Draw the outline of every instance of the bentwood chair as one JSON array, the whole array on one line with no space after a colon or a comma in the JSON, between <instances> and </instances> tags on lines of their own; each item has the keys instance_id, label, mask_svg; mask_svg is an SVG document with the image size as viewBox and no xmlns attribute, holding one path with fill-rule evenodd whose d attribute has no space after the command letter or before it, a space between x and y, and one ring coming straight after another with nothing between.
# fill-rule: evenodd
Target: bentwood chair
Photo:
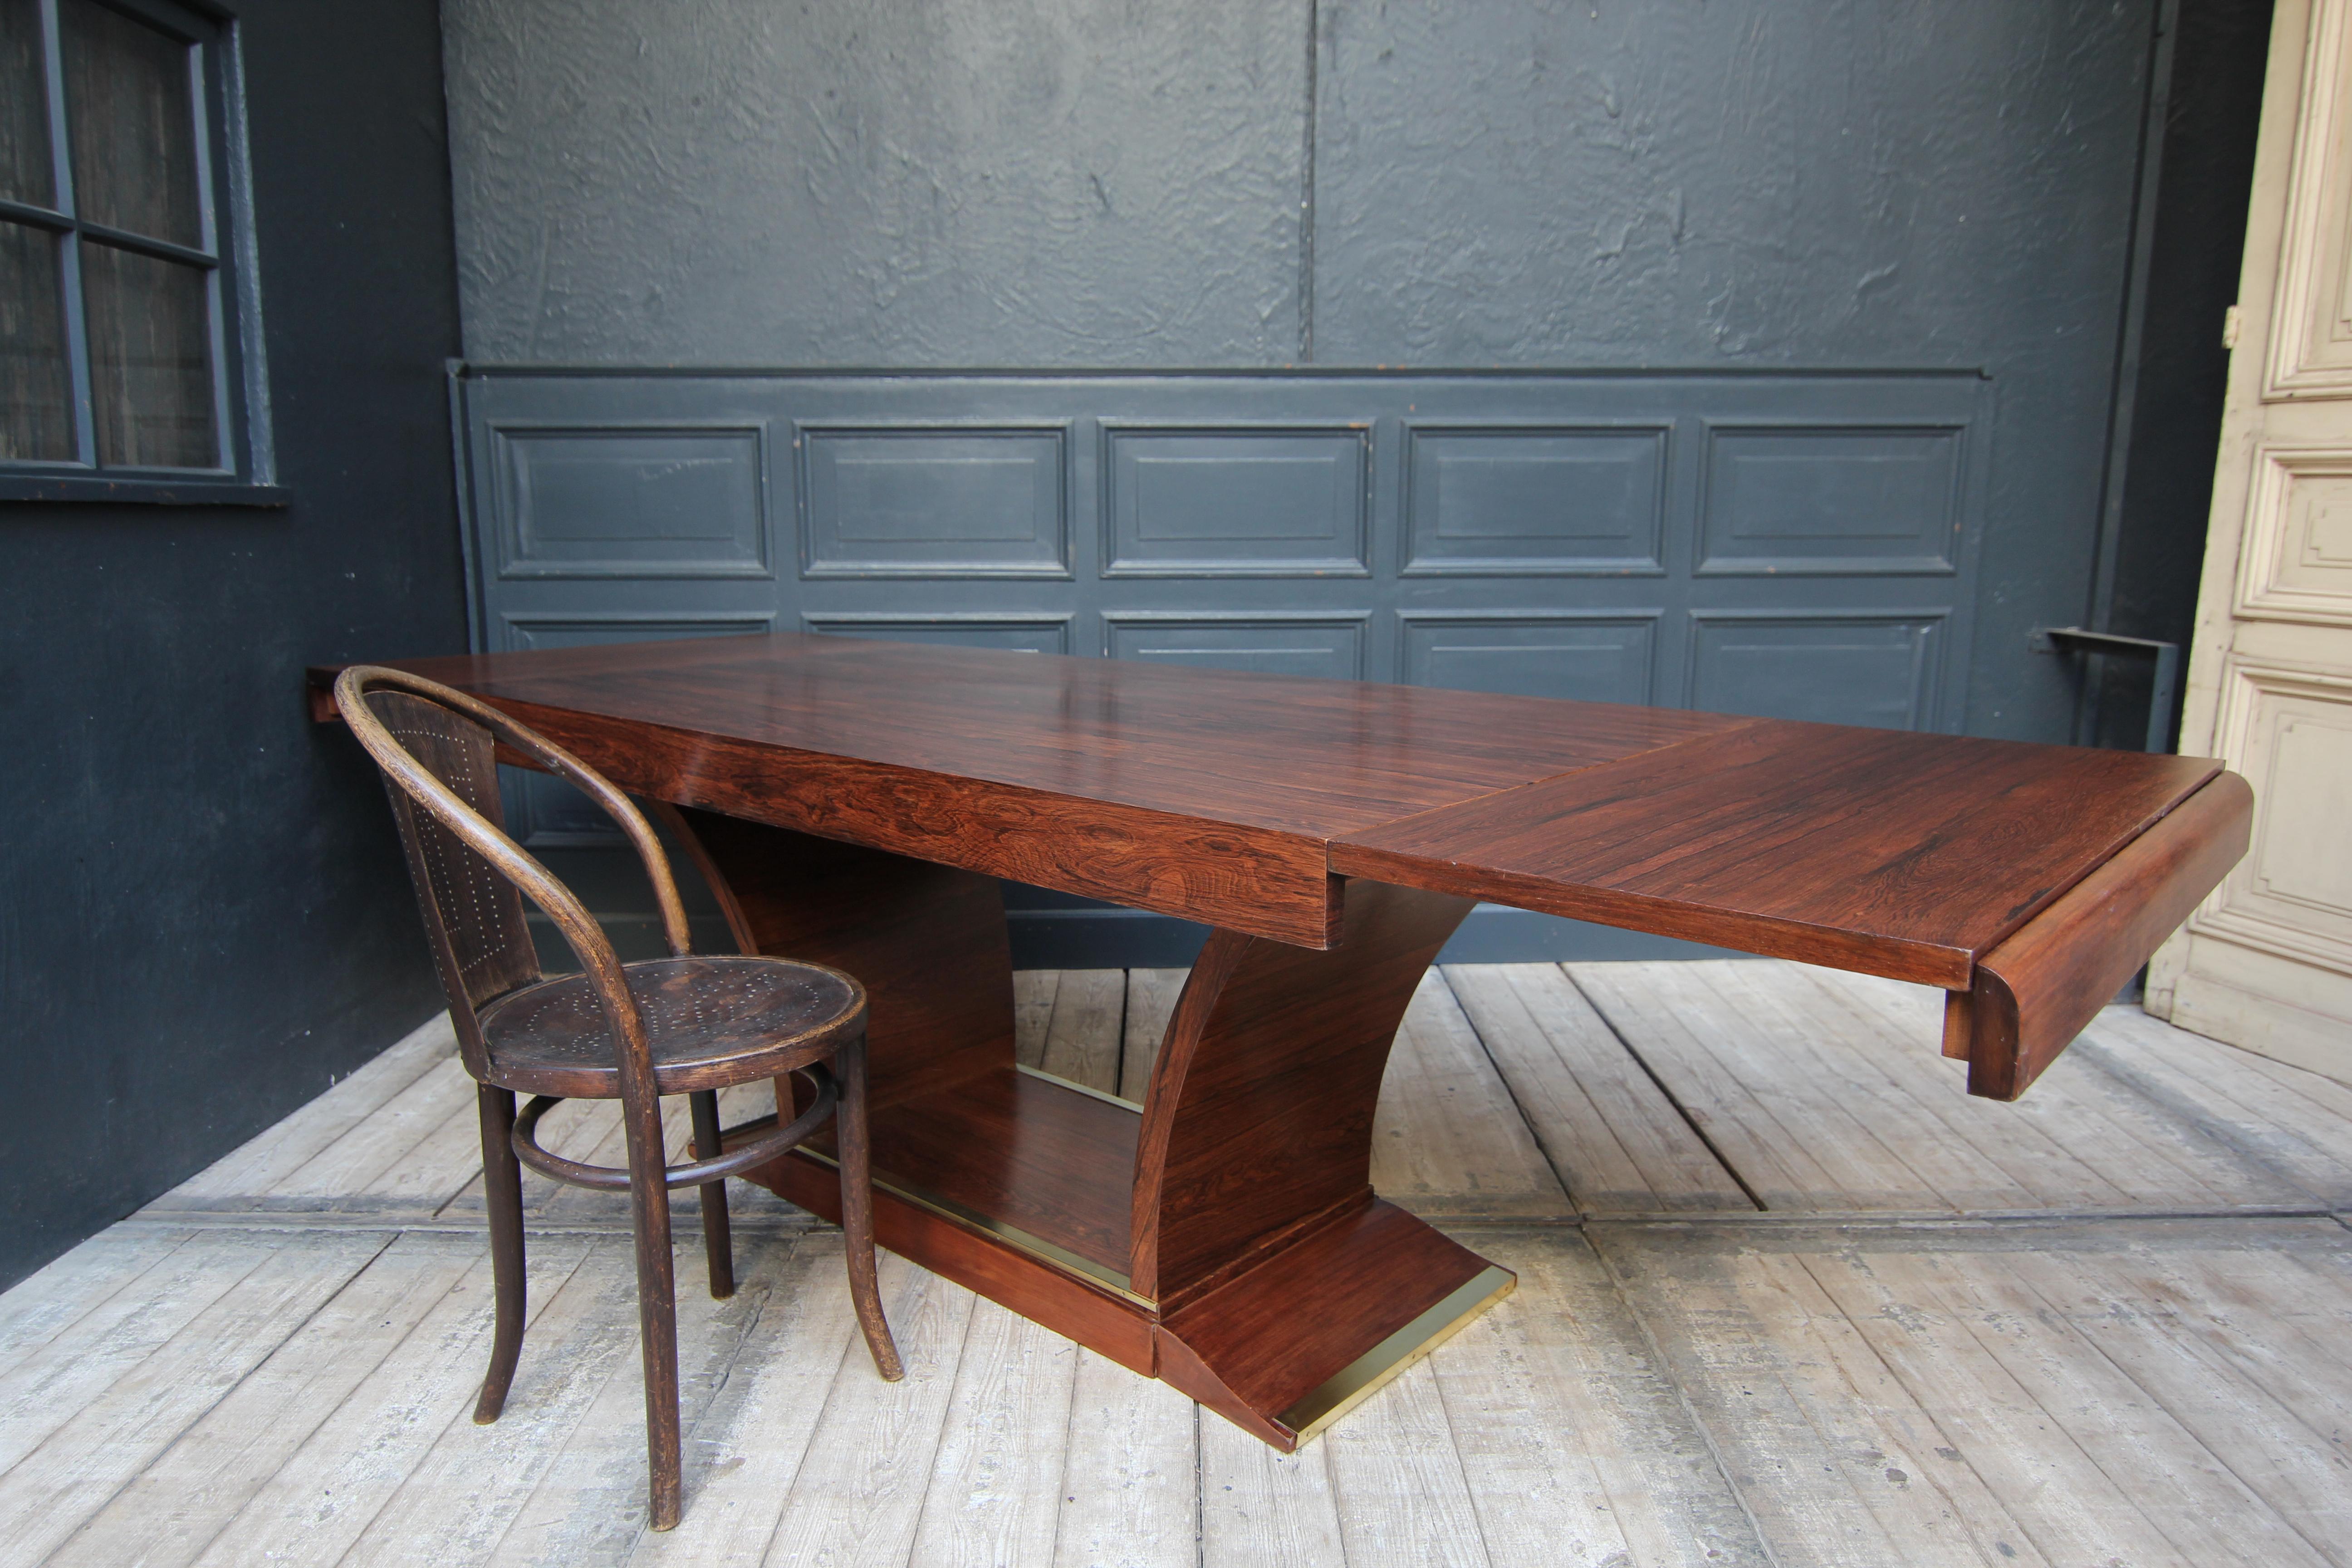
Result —
<instances>
[{"instance_id":1,"label":"bentwood chair","mask_svg":"<svg viewBox=\"0 0 2352 1568\"><path fill-rule=\"evenodd\" d=\"M498 1419L517 1365L527 1308L519 1163L560 1182L630 1193L638 1279L653 1528L676 1525L681 1504L675 1301L668 1191L700 1188L711 1294L724 1299L734 1289L724 1184L726 1175L771 1162L835 1119L850 1291L868 1348L884 1379L903 1375L877 1290L865 1094L866 993L853 977L819 965L765 957L695 956L668 858L645 819L625 795L575 757L489 706L441 684L380 667L346 668L333 689L338 710L382 770L466 1068L477 1082L497 1303L493 1353L474 1415L478 1424ZM503 832L493 752L500 742L581 788L615 820L639 853L659 903L671 958L623 963L577 897ZM535 1131L549 1110L571 1098L622 1101L627 1168L589 1166L542 1149ZM719 1089L797 1074L811 1089L807 1110L720 1130ZM526 893L569 942L584 973L544 979L524 921ZM693 1161L667 1165L660 1097L689 1097ZM518 1116L515 1094L533 1096Z\"/></svg>"}]
</instances>

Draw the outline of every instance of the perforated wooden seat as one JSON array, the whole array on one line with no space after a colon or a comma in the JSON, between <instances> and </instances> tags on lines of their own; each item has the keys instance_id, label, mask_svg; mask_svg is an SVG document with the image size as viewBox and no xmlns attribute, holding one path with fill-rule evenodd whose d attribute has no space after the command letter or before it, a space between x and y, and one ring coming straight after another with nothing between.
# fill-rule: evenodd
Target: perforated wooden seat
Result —
<instances>
[{"instance_id":1,"label":"perforated wooden seat","mask_svg":"<svg viewBox=\"0 0 2352 1568\"><path fill-rule=\"evenodd\" d=\"M667 855L630 799L578 759L485 703L441 684L376 666L346 668L334 686L338 710L383 772L464 1063L477 1081L496 1294L496 1334L475 1420L493 1422L501 1412L519 1359L527 1306L520 1163L563 1183L629 1192L636 1247L654 1528L676 1524L683 1505L669 1189L699 1188L712 1295L733 1292L725 1177L779 1159L829 1121L834 1123L851 1298L877 1369L893 1381L903 1373L881 1309L876 1268L865 1109L866 992L855 978L821 965L764 956L695 956ZM670 958L624 964L578 898L503 832L496 771L498 745L577 785L611 816L638 852L659 904ZM627 1168L584 1165L540 1146L534 1130L550 1109L574 1097L622 1101ZM806 1091L780 1101L778 1113L730 1130L719 1126L717 1089L798 1073ZM583 972L545 980L523 911L526 894L556 924ZM694 1160L668 1165L659 1097L676 1092L689 1097ZM518 1115L516 1092L534 1096Z\"/></svg>"},{"instance_id":2,"label":"perforated wooden seat","mask_svg":"<svg viewBox=\"0 0 2352 1568\"><path fill-rule=\"evenodd\" d=\"M845 1037L864 1027L865 992L854 978L820 965L770 957L694 956L625 963L622 971L643 1019L658 1092L665 1095L716 1089L782 1075L833 1055ZM621 1093L617 1047L595 991L585 976L574 973L530 985L488 1005L479 1015L492 1083L517 1091L562 1098L615 1098Z\"/></svg>"}]
</instances>

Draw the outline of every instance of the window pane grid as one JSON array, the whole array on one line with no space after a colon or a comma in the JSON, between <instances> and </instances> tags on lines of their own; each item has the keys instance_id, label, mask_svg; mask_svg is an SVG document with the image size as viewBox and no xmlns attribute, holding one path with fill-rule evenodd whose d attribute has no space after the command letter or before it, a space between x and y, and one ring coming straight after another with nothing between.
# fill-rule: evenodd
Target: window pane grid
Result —
<instances>
[{"instance_id":1,"label":"window pane grid","mask_svg":"<svg viewBox=\"0 0 2352 1568\"><path fill-rule=\"evenodd\" d=\"M156 23L90 0L0 0L0 463L229 472L226 416L230 394L225 296L216 248L205 45L168 30L183 24Z\"/></svg>"}]
</instances>

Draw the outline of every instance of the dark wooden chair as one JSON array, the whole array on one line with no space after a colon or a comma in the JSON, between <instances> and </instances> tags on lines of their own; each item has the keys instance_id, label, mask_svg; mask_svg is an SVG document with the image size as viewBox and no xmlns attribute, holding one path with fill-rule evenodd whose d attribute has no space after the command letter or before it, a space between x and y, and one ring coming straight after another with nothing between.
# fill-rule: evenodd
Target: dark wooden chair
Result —
<instances>
[{"instance_id":1,"label":"dark wooden chair","mask_svg":"<svg viewBox=\"0 0 2352 1568\"><path fill-rule=\"evenodd\" d=\"M520 1163L558 1181L629 1193L635 1242L654 1528L674 1527L681 1506L675 1299L668 1190L699 1187L712 1295L733 1293L724 1180L730 1174L771 1162L835 1119L850 1290L870 1352L886 1380L903 1375L877 1290L865 1100L866 993L855 978L823 966L766 957L695 956L668 859L646 821L625 795L575 757L486 704L441 684L376 666L345 669L333 689L339 711L383 772L466 1068L477 1082L496 1289L495 1344L474 1417L486 1425L500 1414L519 1357L526 1307ZM639 853L659 903L671 958L623 963L577 897L503 832L493 754L499 742L580 787L614 817ZM541 1149L534 1131L548 1110L573 1097L622 1101L627 1168L588 1166ZM811 1088L806 1110L721 1131L716 1100L720 1088L795 1073ZM579 959L584 973L544 979L524 921L524 894L548 914ZM693 1161L668 1166L659 1097L689 1096ZM533 1096L518 1116L515 1094Z\"/></svg>"}]
</instances>

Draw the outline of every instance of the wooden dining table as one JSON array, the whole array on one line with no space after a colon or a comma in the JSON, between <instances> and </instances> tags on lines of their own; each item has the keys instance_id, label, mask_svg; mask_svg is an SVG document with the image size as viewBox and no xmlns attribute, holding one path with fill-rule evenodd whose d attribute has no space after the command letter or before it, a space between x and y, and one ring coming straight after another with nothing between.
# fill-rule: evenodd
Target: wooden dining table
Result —
<instances>
[{"instance_id":1,"label":"wooden dining table","mask_svg":"<svg viewBox=\"0 0 2352 1568\"><path fill-rule=\"evenodd\" d=\"M877 1227L882 1245L1196 1399L1283 1450L1292 1449L1512 1289L1514 1278L1371 1190L1373 1114L1391 1044L1423 973L1479 900L1941 987L1948 994L1940 1049L1968 1061L1967 1092L2008 1100L2020 1096L2245 852L2252 792L2211 760L1557 700L837 637L774 635L393 661L477 696L537 729L669 815L744 950L824 962L868 987ZM1192 920L1212 928L1168 1024L1140 1107L1016 1064L1011 952L1000 878ZM798 1205L837 1219L837 1180L822 1146L749 1173ZM331 720L324 668L311 672L314 712Z\"/></svg>"}]
</instances>

